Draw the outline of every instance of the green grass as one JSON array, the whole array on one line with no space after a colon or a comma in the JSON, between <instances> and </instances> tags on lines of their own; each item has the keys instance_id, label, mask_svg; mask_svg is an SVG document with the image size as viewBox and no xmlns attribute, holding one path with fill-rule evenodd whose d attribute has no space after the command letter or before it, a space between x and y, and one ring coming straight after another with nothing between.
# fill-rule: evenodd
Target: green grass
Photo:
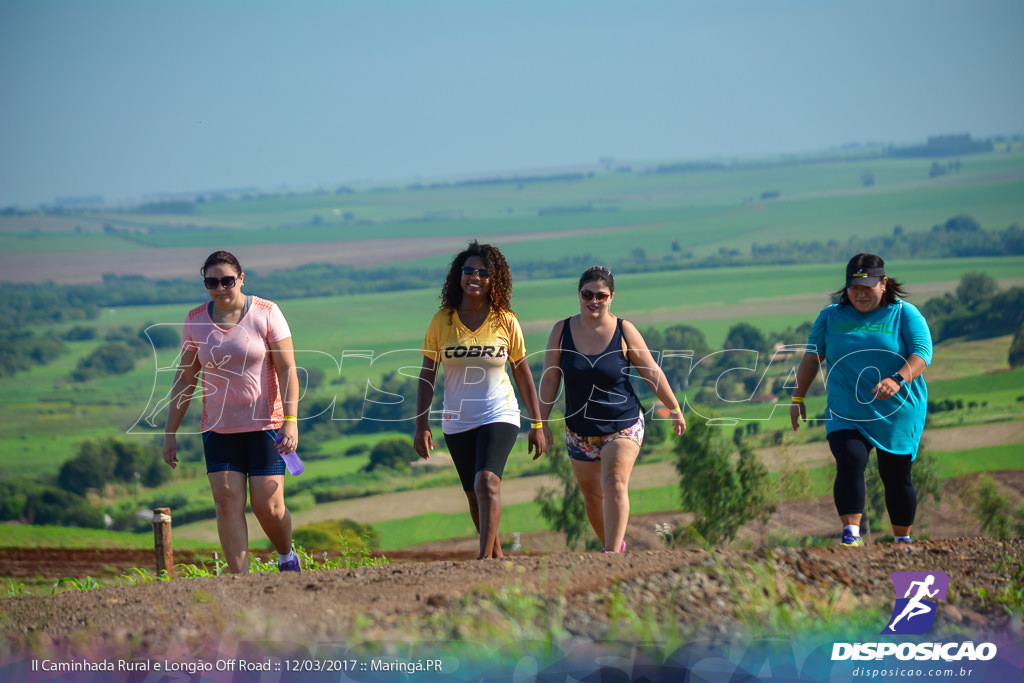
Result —
<instances>
[{"instance_id":1,"label":"green grass","mask_svg":"<svg viewBox=\"0 0 1024 683\"><path fill-rule=\"evenodd\" d=\"M928 384L930 400L939 400L947 398L961 398L985 396L989 401L1002 400L1016 402L1017 397L1024 396L1024 367L1016 369L932 382Z\"/></svg>"},{"instance_id":2,"label":"green grass","mask_svg":"<svg viewBox=\"0 0 1024 683\"><path fill-rule=\"evenodd\" d=\"M152 549L154 541L152 532L136 534L122 532L65 527L7 524L1 524L0 529L0 547L24 548L29 547L107 549ZM174 539L175 547L190 550L204 550L211 549L209 544L183 539Z\"/></svg>"}]
</instances>

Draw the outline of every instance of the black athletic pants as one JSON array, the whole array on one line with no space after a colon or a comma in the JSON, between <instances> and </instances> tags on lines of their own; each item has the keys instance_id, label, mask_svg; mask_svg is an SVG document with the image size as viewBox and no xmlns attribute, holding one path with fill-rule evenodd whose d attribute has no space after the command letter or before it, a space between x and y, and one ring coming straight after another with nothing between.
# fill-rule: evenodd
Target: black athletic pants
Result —
<instances>
[{"instance_id":1,"label":"black athletic pants","mask_svg":"<svg viewBox=\"0 0 1024 683\"><path fill-rule=\"evenodd\" d=\"M443 435L465 492L474 491L475 474L483 470L491 471L501 479L508 456L519 434L519 426L508 423L497 422L488 424L460 433Z\"/></svg>"},{"instance_id":2,"label":"black athletic pants","mask_svg":"<svg viewBox=\"0 0 1024 683\"><path fill-rule=\"evenodd\" d=\"M838 515L862 514L864 510L866 496L864 475L872 445L858 430L838 430L829 434L827 438L837 466L833 491ZM915 519L917 500L911 477L912 460L910 455L899 455L877 449L878 470L885 489L885 500L891 523L896 526L911 526Z\"/></svg>"}]
</instances>

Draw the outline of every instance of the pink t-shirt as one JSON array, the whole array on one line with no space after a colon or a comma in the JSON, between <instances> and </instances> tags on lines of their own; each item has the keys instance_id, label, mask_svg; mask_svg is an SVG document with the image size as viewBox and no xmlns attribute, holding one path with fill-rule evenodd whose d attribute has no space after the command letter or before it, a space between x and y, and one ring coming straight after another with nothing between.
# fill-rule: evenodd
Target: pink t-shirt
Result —
<instances>
[{"instance_id":1,"label":"pink t-shirt","mask_svg":"<svg viewBox=\"0 0 1024 683\"><path fill-rule=\"evenodd\" d=\"M196 348L202 372L201 381L203 408L201 426L202 432L237 433L281 428L283 421L283 407L276 371L268 344L290 338L291 332L283 315L276 303L251 295L249 309L238 323L229 329L223 329L214 323L208 311L209 303L191 309L186 318L183 331L183 349Z\"/></svg>"}]
</instances>

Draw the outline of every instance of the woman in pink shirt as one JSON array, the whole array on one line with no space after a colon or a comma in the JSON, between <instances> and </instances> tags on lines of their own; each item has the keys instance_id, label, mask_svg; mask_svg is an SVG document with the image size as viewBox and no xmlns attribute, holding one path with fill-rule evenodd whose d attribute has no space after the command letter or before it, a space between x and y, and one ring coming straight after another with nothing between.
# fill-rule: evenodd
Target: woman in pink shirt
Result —
<instances>
[{"instance_id":1,"label":"woman in pink shirt","mask_svg":"<svg viewBox=\"0 0 1024 683\"><path fill-rule=\"evenodd\" d=\"M298 386L291 335L287 322L276 303L241 292L245 275L236 257L225 250L210 254L201 270L211 301L190 310L185 321L180 362L174 382L162 455L171 468L177 465L177 434L201 374L203 405L201 425L207 471L214 498L219 536L230 573L239 574L248 572L248 537L245 513L247 497L255 516L277 551L280 571L300 571L299 561L291 547L292 538L291 517L284 503L283 486L285 465L279 453L293 452L298 444L297 421Z\"/></svg>"}]
</instances>

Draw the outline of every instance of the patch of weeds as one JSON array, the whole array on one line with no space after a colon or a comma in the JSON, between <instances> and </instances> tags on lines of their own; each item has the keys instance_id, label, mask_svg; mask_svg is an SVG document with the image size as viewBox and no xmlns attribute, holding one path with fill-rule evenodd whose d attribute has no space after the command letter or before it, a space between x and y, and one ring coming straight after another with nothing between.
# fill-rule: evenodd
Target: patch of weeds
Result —
<instances>
[{"instance_id":1,"label":"patch of weeds","mask_svg":"<svg viewBox=\"0 0 1024 683\"><path fill-rule=\"evenodd\" d=\"M769 531L764 545L768 547L797 548L820 547L833 545L835 541L831 537L817 536L800 536L792 533L781 527Z\"/></svg>"},{"instance_id":2,"label":"patch of weeds","mask_svg":"<svg viewBox=\"0 0 1024 683\"><path fill-rule=\"evenodd\" d=\"M719 566L718 570L729 589L733 608L737 618L752 634L766 637L791 636L810 633L819 634L825 629L837 627L847 629L863 624L870 629L880 618L878 610L866 609L855 601L847 600L844 586L833 586L822 595L809 586L798 583L776 571L771 551L767 551L765 561L751 563L740 569L727 570Z\"/></svg>"},{"instance_id":3,"label":"patch of weeds","mask_svg":"<svg viewBox=\"0 0 1024 683\"><path fill-rule=\"evenodd\" d=\"M437 610L405 626L413 640L423 639L471 644L485 642L497 648L530 648L539 652L554 652L558 645L570 637L564 625L566 614L565 595L571 568L561 576L559 587L553 598L517 583L497 587L481 587L465 595L442 599ZM507 569L513 570L513 563L507 563Z\"/></svg>"},{"instance_id":4,"label":"patch of weeds","mask_svg":"<svg viewBox=\"0 0 1024 683\"><path fill-rule=\"evenodd\" d=\"M258 555L249 555L249 572L274 572L278 571L276 562L270 561L263 561Z\"/></svg>"},{"instance_id":5,"label":"patch of weeds","mask_svg":"<svg viewBox=\"0 0 1024 683\"><path fill-rule=\"evenodd\" d=\"M134 567L129 569L118 577L127 580L130 585L137 585L161 581L169 581L170 578L166 570L162 570L157 574L151 574L148 569L142 568Z\"/></svg>"},{"instance_id":6,"label":"patch of weeds","mask_svg":"<svg viewBox=\"0 0 1024 683\"><path fill-rule=\"evenodd\" d=\"M11 578L7 578L8 586L7 597L14 597L31 594L30 591L26 590L24 582L15 583Z\"/></svg>"},{"instance_id":7,"label":"patch of weeds","mask_svg":"<svg viewBox=\"0 0 1024 683\"><path fill-rule=\"evenodd\" d=\"M185 578L201 578L213 576L220 576L227 565L214 554L212 568L207 566L205 562L201 562L198 564L183 564L179 565L181 575Z\"/></svg>"},{"instance_id":8,"label":"patch of weeds","mask_svg":"<svg viewBox=\"0 0 1024 683\"><path fill-rule=\"evenodd\" d=\"M630 607L618 584L616 584L608 598L609 639L655 645L665 655L677 650L692 636L695 629L685 632L680 632L680 623L675 612L675 590L664 597L659 607L648 605L641 614Z\"/></svg>"},{"instance_id":9,"label":"patch of weeds","mask_svg":"<svg viewBox=\"0 0 1024 683\"><path fill-rule=\"evenodd\" d=\"M331 559L328 553L324 552L318 557L306 551L304 547L296 545L294 550L304 571L315 570L329 570L346 569L371 566L389 566L389 561L384 555L377 557L372 554L371 547L371 536L365 535L353 543L351 534L339 533L338 557Z\"/></svg>"},{"instance_id":10,"label":"patch of weeds","mask_svg":"<svg viewBox=\"0 0 1024 683\"><path fill-rule=\"evenodd\" d=\"M693 525L674 528L667 522L663 524L655 523L655 532L668 549L697 546L702 547L710 551L713 547L696 529Z\"/></svg>"},{"instance_id":11,"label":"patch of weeds","mask_svg":"<svg viewBox=\"0 0 1024 683\"><path fill-rule=\"evenodd\" d=\"M56 594L59 587L66 584L79 591L87 591L101 588L101 584L90 576L83 580L73 577L65 577L58 580L52 587L52 594Z\"/></svg>"},{"instance_id":12,"label":"patch of weeds","mask_svg":"<svg viewBox=\"0 0 1024 683\"><path fill-rule=\"evenodd\" d=\"M1001 591L996 594L990 594L985 588L976 588L976 594L984 600L998 603L1008 614L1019 618L1024 617L1024 561L1019 557L1011 557L999 561L996 565L996 569L1007 576L1007 582Z\"/></svg>"},{"instance_id":13,"label":"patch of weeds","mask_svg":"<svg viewBox=\"0 0 1024 683\"><path fill-rule=\"evenodd\" d=\"M565 611L565 599L561 596L552 598L529 591L518 585L508 585L498 588L485 588L475 591L449 607L442 619L433 625L441 632L435 635L471 642L483 642L510 645L524 641L536 641L557 642L569 636L563 627Z\"/></svg>"}]
</instances>

